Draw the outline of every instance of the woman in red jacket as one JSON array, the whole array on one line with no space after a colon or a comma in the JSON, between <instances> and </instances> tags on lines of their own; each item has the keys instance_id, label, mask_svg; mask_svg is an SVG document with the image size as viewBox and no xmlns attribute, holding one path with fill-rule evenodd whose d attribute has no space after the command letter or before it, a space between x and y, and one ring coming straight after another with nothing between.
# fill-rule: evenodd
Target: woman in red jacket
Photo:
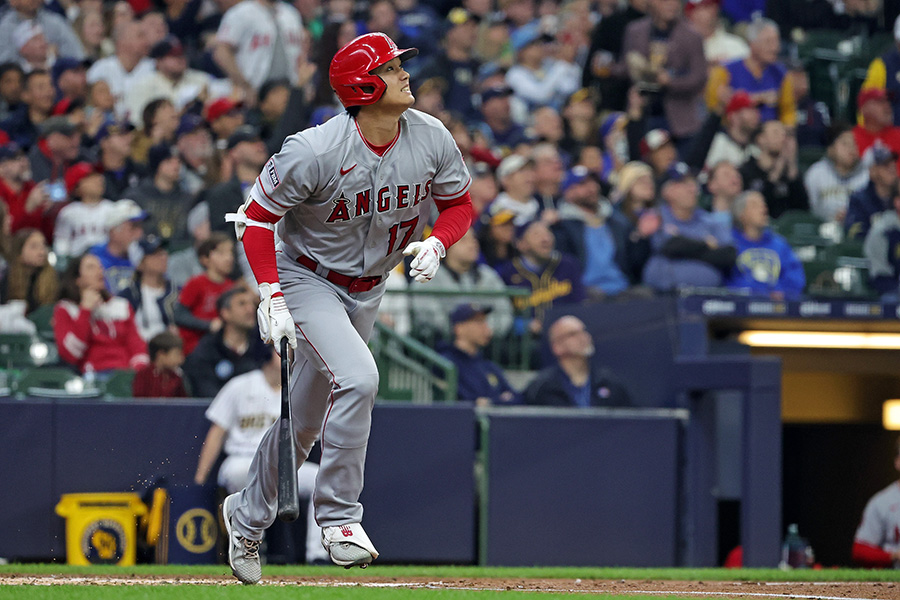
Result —
<instances>
[{"instance_id":1,"label":"woman in red jacket","mask_svg":"<svg viewBox=\"0 0 900 600\"><path fill-rule=\"evenodd\" d=\"M103 268L98 258L91 254L86 254L69 262L62 277L61 286L61 299L54 311L54 333L60 356L83 373L89 370L99 374L113 369L134 369L149 363L146 345L137 329L132 308L125 298L111 296L106 288Z\"/></svg>"}]
</instances>

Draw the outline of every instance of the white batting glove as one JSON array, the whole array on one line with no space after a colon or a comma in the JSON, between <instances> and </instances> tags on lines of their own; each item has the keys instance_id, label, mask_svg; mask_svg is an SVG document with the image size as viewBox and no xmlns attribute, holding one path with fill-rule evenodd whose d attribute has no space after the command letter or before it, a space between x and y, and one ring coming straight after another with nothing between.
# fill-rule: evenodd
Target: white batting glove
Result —
<instances>
[{"instance_id":1,"label":"white batting glove","mask_svg":"<svg viewBox=\"0 0 900 600\"><path fill-rule=\"evenodd\" d=\"M423 282L430 281L436 273L440 265L440 261L446 254L444 246L441 241L432 236L421 242L412 242L403 251L403 255L411 255L415 257L411 262L409 275L414 278L417 282Z\"/></svg>"},{"instance_id":2,"label":"white batting glove","mask_svg":"<svg viewBox=\"0 0 900 600\"><path fill-rule=\"evenodd\" d=\"M295 325L283 295L272 297L276 293L281 292L280 284L276 283L272 284L265 283L258 285L261 299L257 312L258 321L261 339L266 343L274 343L276 350L280 347L281 338L286 337L291 348L297 348Z\"/></svg>"}]
</instances>

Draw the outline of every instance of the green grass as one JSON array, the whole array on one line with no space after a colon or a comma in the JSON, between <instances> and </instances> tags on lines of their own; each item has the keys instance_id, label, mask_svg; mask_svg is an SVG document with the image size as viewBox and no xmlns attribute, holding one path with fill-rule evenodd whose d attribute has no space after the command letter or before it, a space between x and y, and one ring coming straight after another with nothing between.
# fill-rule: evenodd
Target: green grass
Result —
<instances>
[{"instance_id":1,"label":"green grass","mask_svg":"<svg viewBox=\"0 0 900 600\"><path fill-rule=\"evenodd\" d=\"M378 565L365 570L333 567L283 566L264 566L264 578L297 577L320 577L352 579L359 577L400 578L409 577L443 580L480 578L514 579L606 580L771 581L881 581L900 582L900 571L881 571L842 569L785 572L775 569L742 569L736 570L680 568L676 569L519 567L433 566ZM451 600L487 599L495 592L474 590L340 587L258 586L252 587L190 584L186 585L145 585L123 586L70 585L50 586L0 586L0 598L7 600L57 599L74 600L166 599L193 600L244 598L254 600ZM230 576L230 570L225 565L139 565L131 567L101 566L86 567L58 564L0 564L0 574L45 575L101 575L174 577L181 576ZM582 593L573 594L503 590L504 598L525 599L566 597L575 598L590 595ZM603 600L649 600L647 595L603 595ZM652 596L677 600L697 600L697 596Z\"/></svg>"}]
</instances>

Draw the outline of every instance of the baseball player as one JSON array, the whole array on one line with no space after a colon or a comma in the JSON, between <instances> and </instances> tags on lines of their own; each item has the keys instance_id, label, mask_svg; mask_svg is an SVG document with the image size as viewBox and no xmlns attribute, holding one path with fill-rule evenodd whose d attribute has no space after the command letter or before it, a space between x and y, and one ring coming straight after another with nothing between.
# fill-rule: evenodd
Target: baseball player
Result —
<instances>
[{"instance_id":1,"label":"baseball player","mask_svg":"<svg viewBox=\"0 0 900 600\"><path fill-rule=\"evenodd\" d=\"M900 568L900 481L894 481L887 487L875 494L868 502L864 510L861 522L856 532L852 550L853 561L859 565L868 568ZM900 437L895 447L894 466L900 472Z\"/></svg>"},{"instance_id":2,"label":"baseball player","mask_svg":"<svg viewBox=\"0 0 900 600\"><path fill-rule=\"evenodd\" d=\"M267 161L239 212L230 216L259 286L261 300L258 313L261 337L276 344L285 336L295 349L291 386L293 419L301 464L321 432L322 455L313 498L322 541L334 564L367 567L379 554L362 527L363 508L359 502L372 409L378 386L378 370L367 345L385 286L385 275L407 255L413 255L409 274L421 283L434 277L447 248L461 238L471 224L470 177L450 133L437 119L414 109L409 76L400 64L418 54L416 49L399 49L387 35L374 33L359 36L337 52L330 63L329 82L348 112L287 138L280 152ZM247 585L261 578L258 548L264 529L273 522L277 511L277 424L266 432L252 464L248 486L223 502L223 516L229 540L229 562L236 577ZM429 214L435 204L439 212L430 237L420 242Z\"/></svg>"},{"instance_id":3,"label":"baseball player","mask_svg":"<svg viewBox=\"0 0 900 600\"><path fill-rule=\"evenodd\" d=\"M216 396L206 411L206 416L212 423L202 447L194 482L201 486L206 483L211 470L223 447L227 455L218 471L217 483L231 494L241 489L247 484L250 465L265 431L278 419L280 413L281 359L272 351L270 359L258 369L235 377L228 382ZM319 539L319 529L315 521L314 507L310 502L307 521L306 561L310 563L328 559ZM318 469L317 464L306 461L298 469L298 491L300 497L311 498Z\"/></svg>"}]
</instances>

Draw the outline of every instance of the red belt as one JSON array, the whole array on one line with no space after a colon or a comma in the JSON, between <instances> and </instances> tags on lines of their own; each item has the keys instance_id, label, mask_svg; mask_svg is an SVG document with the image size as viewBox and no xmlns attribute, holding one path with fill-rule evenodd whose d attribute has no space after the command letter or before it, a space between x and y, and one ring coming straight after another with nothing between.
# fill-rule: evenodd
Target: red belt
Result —
<instances>
[{"instance_id":1,"label":"red belt","mask_svg":"<svg viewBox=\"0 0 900 600\"><path fill-rule=\"evenodd\" d=\"M326 270L324 278L334 284L347 288L349 292L353 293L369 291L382 281L382 277L353 277L330 270ZM319 264L306 256L301 255L296 258L298 263L315 273L319 269Z\"/></svg>"}]
</instances>

